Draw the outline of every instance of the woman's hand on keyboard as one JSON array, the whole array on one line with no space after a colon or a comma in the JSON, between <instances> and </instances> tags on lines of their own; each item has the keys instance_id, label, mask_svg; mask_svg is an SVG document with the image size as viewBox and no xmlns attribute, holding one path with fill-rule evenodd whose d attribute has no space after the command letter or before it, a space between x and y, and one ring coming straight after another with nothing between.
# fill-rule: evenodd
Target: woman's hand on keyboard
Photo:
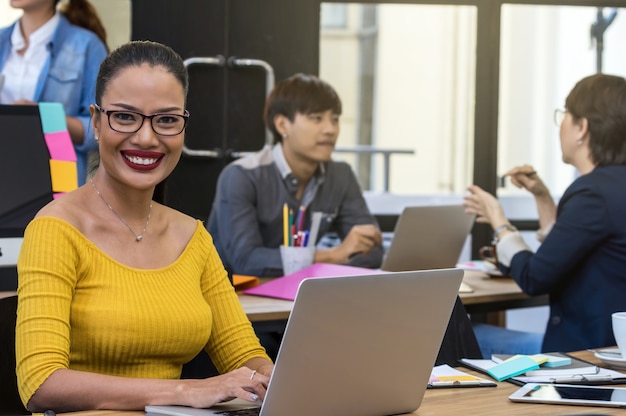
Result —
<instances>
[{"instance_id":1,"label":"woman's hand on keyboard","mask_svg":"<svg viewBox=\"0 0 626 416\"><path fill-rule=\"evenodd\" d=\"M204 379L191 379L181 380L181 386L177 389L183 397L183 404L198 408L208 408L218 403L238 398L253 402L258 401L263 401L269 381L269 377L246 367L242 367L228 373Z\"/></svg>"}]
</instances>

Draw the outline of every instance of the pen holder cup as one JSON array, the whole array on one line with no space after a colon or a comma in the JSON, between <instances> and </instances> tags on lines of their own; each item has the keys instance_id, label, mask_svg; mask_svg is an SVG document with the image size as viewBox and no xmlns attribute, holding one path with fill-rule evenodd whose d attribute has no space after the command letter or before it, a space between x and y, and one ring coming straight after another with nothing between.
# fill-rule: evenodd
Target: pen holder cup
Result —
<instances>
[{"instance_id":1,"label":"pen holder cup","mask_svg":"<svg viewBox=\"0 0 626 416\"><path fill-rule=\"evenodd\" d=\"M308 247L288 246L280 246L280 250L283 269L283 274L286 275L293 273L311 265L313 262L315 251L315 246Z\"/></svg>"}]
</instances>

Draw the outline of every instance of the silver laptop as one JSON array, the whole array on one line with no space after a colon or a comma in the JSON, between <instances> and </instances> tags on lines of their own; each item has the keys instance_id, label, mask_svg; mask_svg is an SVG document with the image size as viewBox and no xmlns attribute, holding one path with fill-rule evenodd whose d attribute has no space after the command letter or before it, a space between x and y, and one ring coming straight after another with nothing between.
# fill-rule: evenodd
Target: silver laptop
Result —
<instances>
[{"instance_id":1,"label":"silver laptop","mask_svg":"<svg viewBox=\"0 0 626 416\"><path fill-rule=\"evenodd\" d=\"M445 332L464 272L458 268L355 276L305 279L300 285L277 358L265 399L260 408L260 416L301 416L338 415L380 416L414 412L420 405ZM146 406L147 415L202 416L221 414L226 408L196 409L179 406Z\"/></svg>"},{"instance_id":2,"label":"silver laptop","mask_svg":"<svg viewBox=\"0 0 626 416\"><path fill-rule=\"evenodd\" d=\"M463 206L459 205L449 206L427 206L405 207L396 224L390 246L385 256L381 269L387 271L395 271L422 270L446 268L453 268L457 264L466 239L472 228L475 217L464 212Z\"/></svg>"}]
</instances>

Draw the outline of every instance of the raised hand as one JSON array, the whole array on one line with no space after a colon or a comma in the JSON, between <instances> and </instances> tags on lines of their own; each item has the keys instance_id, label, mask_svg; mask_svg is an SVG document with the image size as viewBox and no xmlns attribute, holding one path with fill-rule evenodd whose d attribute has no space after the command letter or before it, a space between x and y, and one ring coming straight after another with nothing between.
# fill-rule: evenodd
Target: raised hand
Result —
<instances>
[{"instance_id":1,"label":"raised hand","mask_svg":"<svg viewBox=\"0 0 626 416\"><path fill-rule=\"evenodd\" d=\"M522 165L511 169L502 176L510 176L512 184L519 188L523 188L527 190L535 196L542 196L549 195L549 191L532 166L528 165Z\"/></svg>"}]
</instances>

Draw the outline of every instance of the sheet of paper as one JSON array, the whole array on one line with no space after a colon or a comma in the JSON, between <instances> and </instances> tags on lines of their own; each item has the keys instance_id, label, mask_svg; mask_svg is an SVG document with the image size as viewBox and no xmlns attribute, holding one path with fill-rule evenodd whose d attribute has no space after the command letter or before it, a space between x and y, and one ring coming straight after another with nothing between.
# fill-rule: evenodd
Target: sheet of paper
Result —
<instances>
[{"instance_id":1,"label":"sheet of paper","mask_svg":"<svg viewBox=\"0 0 626 416\"><path fill-rule=\"evenodd\" d=\"M457 387L496 386L497 384L489 380L472 375L456 369L446 364L443 365L435 366L432 371L429 381L429 387L433 388L440 387Z\"/></svg>"}]
</instances>

